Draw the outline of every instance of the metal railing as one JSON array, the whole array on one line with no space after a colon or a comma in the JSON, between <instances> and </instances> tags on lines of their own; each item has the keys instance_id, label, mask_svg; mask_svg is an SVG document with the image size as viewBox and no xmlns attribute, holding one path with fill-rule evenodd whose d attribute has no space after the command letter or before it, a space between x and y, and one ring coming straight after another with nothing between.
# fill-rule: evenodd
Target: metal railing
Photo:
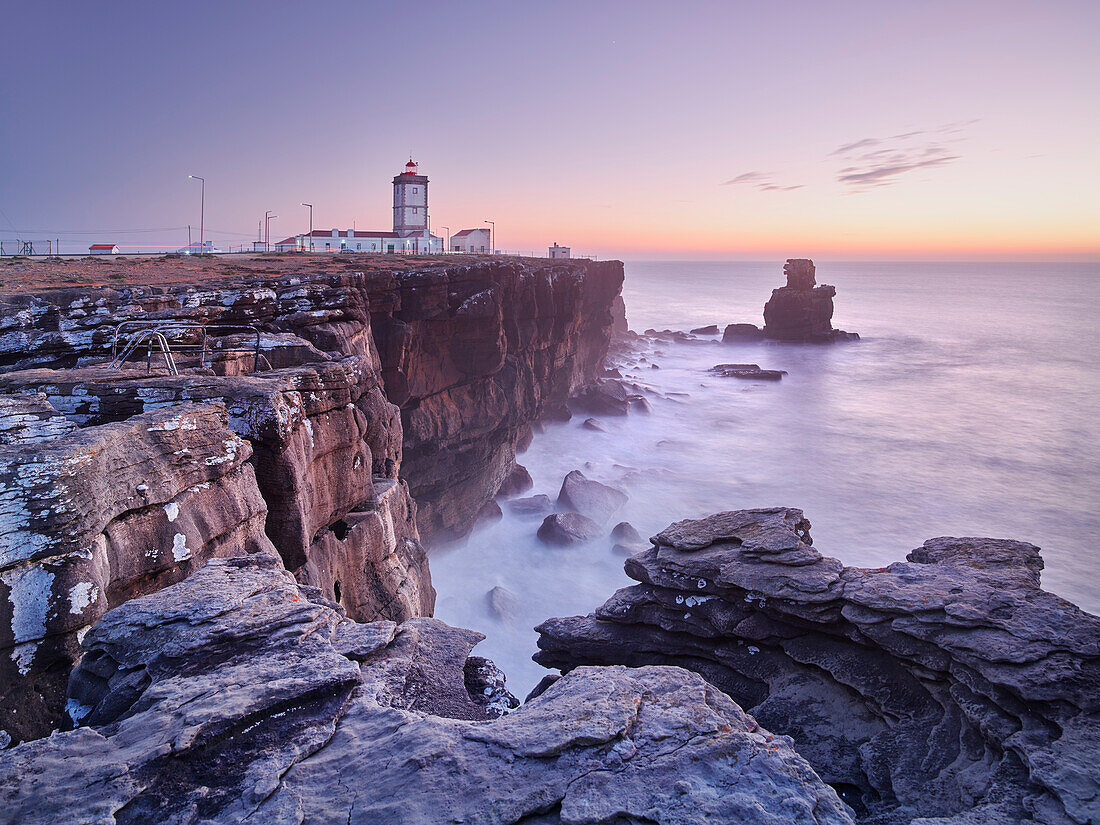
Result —
<instances>
[{"instance_id":1,"label":"metal railing","mask_svg":"<svg viewBox=\"0 0 1100 825\"><path fill-rule=\"evenodd\" d=\"M215 349L208 347L208 331L216 330L226 332L234 330L239 334L255 335L255 343L250 349L223 347L217 349L220 353L251 352L253 356L253 372L259 371L261 356L261 337L259 329L251 325L203 324L192 321L166 319L151 321L125 321L115 326L111 348L112 362L107 366L112 369L121 369L123 364L143 343L146 347L147 370L151 370L151 358L154 342L159 346L169 372L173 375L178 375L168 337L180 337L183 333L194 332L199 340L193 343L174 343L176 352L191 352L199 354L199 368L206 368L208 355L212 365ZM120 340L124 342L121 352L119 348Z\"/></svg>"}]
</instances>

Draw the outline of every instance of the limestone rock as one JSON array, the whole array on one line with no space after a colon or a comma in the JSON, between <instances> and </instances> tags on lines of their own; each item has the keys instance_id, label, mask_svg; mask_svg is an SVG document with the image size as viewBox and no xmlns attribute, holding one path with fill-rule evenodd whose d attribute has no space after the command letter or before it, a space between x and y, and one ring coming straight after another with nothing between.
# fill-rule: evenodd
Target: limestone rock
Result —
<instances>
[{"instance_id":1,"label":"limestone rock","mask_svg":"<svg viewBox=\"0 0 1100 825\"><path fill-rule=\"evenodd\" d=\"M563 509L581 514L600 524L604 523L627 502L628 498L622 491L587 478L578 470L573 470L564 478L556 503Z\"/></svg>"},{"instance_id":2,"label":"limestone rock","mask_svg":"<svg viewBox=\"0 0 1100 825\"><path fill-rule=\"evenodd\" d=\"M73 825L90 822L224 823L251 822L480 822L490 813L498 823L569 822L584 825L613 822L842 823L853 821L842 803L794 750L790 738L774 736L699 676L677 668L580 668L507 715L487 721L486 687L495 695L497 674L489 662L467 654L480 636L428 619L410 619L363 661L348 660L331 641L348 635L347 621L333 604L294 582L272 555L214 561L180 584L125 604L106 615L85 640L85 660L74 676L74 688L93 708L85 715L102 723L19 745L0 758L0 821L28 825ZM481 687L476 701L466 685Z\"/></svg>"},{"instance_id":3,"label":"limestone rock","mask_svg":"<svg viewBox=\"0 0 1100 825\"><path fill-rule=\"evenodd\" d=\"M77 652L77 638L111 606L180 580L212 557L273 550L264 530L266 507L249 460L252 447L229 428L225 406L183 404L149 412L115 424L70 431L52 439L0 446L0 506L5 514L5 529L0 541L0 727L17 740L39 736L64 720L64 686Z\"/></svg>"},{"instance_id":4,"label":"limestone rock","mask_svg":"<svg viewBox=\"0 0 1100 825\"><path fill-rule=\"evenodd\" d=\"M537 533L539 539L547 544L559 546L567 546L585 543L602 535L603 531L599 524L581 514L569 512L553 514L546 517Z\"/></svg>"},{"instance_id":5,"label":"limestone rock","mask_svg":"<svg viewBox=\"0 0 1100 825\"><path fill-rule=\"evenodd\" d=\"M805 516L790 507L730 512L674 524L653 538L653 547L626 560L626 572L640 584L619 591L591 616L547 620L540 627L538 662L567 670L582 665L681 665L698 671L772 729L793 736L800 752L866 821L878 825L925 822L949 825L1002 822L1073 823L1100 821L1100 678L1100 619L1039 588L1040 554L1033 545L1004 539L944 537L928 541L901 562L879 569L846 568L812 548Z\"/></svg>"}]
</instances>

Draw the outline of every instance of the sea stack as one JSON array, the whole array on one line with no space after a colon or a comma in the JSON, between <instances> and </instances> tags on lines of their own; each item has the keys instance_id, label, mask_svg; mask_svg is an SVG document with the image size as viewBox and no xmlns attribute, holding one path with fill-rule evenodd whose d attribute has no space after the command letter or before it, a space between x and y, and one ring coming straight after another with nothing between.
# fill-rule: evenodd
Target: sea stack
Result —
<instances>
[{"instance_id":1,"label":"sea stack","mask_svg":"<svg viewBox=\"0 0 1100 825\"><path fill-rule=\"evenodd\" d=\"M787 282L785 286L773 290L771 298L764 307L764 337L777 340L807 342L823 342L858 339L858 335L833 329L831 323L835 287L828 285L816 285L814 261L807 259L788 259L784 267Z\"/></svg>"}]
</instances>

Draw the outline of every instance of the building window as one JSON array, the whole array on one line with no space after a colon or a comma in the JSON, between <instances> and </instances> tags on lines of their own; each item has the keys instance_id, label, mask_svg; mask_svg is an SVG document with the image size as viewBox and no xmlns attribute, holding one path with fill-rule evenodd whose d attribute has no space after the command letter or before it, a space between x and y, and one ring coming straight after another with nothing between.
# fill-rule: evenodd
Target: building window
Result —
<instances>
[{"instance_id":1,"label":"building window","mask_svg":"<svg viewBox=\"0 0 1100 825\"><path fill-rule=\"evenodd\" d=\"M376 244L372 243L371 246L371 251L375 251L376 249Z\"/></svg>"},{"instance_id":2,"label":"building window","mask_svg":"<svg viewBox=\"0 0 1100 825\"><path fill-rule=\"evenodd\" d=\"M415 195L418 191L418 190L415 186L412 191Z\"/></svg>"},{"instance_id":3,"label":"building window","mask_svg":"<svg viewBox=\"0 0 1100 825\"><path fill-rule=\"evenodd\" d=\"M412 211L414 215L418 213L418 209L415 207L413 207Z\"/></svg>"},{"instance_id":4,"label":"building window","mask_svg":"<svg viewBox=\"0 0 1100 825\"><path fill-rule=\"evenodd\" d=\"M328 249L331 247L331 244L327 242L326 241L325 248Z\"/></svg>"},{"instance_id":5,"label":"building window","mask_svg":"<svg viewBox=\"0 0 1100 825\"><path fill-rule=\"evenodd\" d=\"M363 249L362 248L361 244L359 243L356 244L356 249L359 250Z\"/></svg>"}]
</instances>

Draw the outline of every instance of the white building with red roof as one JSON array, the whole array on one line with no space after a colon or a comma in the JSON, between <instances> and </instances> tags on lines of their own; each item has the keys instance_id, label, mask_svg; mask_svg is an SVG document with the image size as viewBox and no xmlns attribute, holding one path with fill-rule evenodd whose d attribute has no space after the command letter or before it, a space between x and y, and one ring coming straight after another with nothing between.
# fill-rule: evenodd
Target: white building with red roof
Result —
<instances>
[{"instance_id":1,"label":"white building with red roof","mask_svg":"<svg viewBox=\"0 0 1100 825\"><path fill-rule=\"evenodd\" d=\"M491 253L491 237L489 228L477 228L475 229L465 229L455 233L451 237L451 252Z\"/></svg>"}]
</instances>

